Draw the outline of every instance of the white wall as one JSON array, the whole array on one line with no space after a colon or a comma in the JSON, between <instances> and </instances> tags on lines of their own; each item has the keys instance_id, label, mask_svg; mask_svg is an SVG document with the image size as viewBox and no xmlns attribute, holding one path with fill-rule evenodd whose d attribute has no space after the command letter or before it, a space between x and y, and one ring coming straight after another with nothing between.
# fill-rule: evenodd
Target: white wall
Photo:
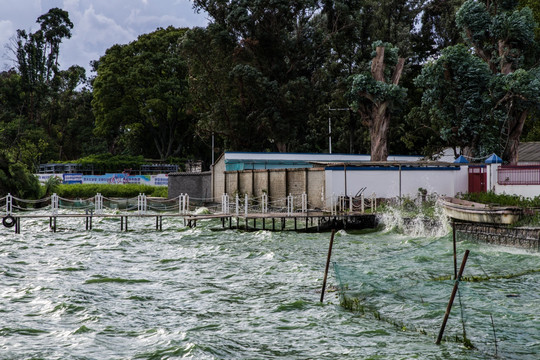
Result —
<instances>
[{"instance_id":1,"label":"white wall","mask_svg":"<svg viewBox=\"0 0 540 360\"><path fill-rule=\"evenodd\" d=\"M330 154L308 153L268 153L260 152L262 153L239 152L226 152L224 155L224 159L229 160L243 160L247 161L262 160L300 161L341 162L351 162L370 161L370 155L354 154ZM417 161L422 159L422 156L396 155L388 155L388 161Z\"/></svg>"},{"instance_id":2,"label":"white wall","mask_svg":"<svg viewBox=\"0 0 540 360\"><path fill-rule=\"evenodd\" d=\"M369 197L374 193L379 198L409 197L414 198L418 195L418 188L427 189L428 194L435 194L453 196L459 192L463 193L468 191L468 166L463 166L456 170L445 168L425 168L412 170L404 167L401 171L401 176L399 169L377 170L369 170L369 168L347 168L347 195L355 196L360 189L365 187L364 196ZM326 198L327 206L330 206L330 198L333 194L336 197L345 194L345 173L344 169L329 168L325 171L326 181Z\"/></svg>"}]
</instances>

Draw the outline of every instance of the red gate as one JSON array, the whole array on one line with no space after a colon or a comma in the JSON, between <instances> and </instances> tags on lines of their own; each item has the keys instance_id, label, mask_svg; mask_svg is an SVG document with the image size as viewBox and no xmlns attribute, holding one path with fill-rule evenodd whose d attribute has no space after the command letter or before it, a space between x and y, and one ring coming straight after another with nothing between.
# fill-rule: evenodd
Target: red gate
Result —
<instances>
[{"instance_id":1,"label":"red gate","mask_svg":"<svg viewBox=\"0 0 540 360\"><path fill-rule=\"evenodd\" d=\"M487 192L487 174L485 165L479 165L477 166L469 166L468 171L468 193L483 192Z\"/></svg>"}]
</instances>

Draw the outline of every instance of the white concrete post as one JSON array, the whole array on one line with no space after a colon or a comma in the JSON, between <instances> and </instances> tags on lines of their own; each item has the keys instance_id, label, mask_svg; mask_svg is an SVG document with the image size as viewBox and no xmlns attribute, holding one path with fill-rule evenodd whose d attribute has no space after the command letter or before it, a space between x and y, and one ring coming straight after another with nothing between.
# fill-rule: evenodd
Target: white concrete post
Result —
<instances>
[{"instance_id":1,"label":"white concrete post","mask_svg":"<svg viewBox=\"0 0 540 360\"><path fill-rule=\"evenodd\" d=\"M361 212L364 213L365 211L364 196L363 192L361 195Z\"/></svg>"},{"instance_id":2,"label":"white concrete post","mask_svg":"<svg viewBox=\"0 0 540 360\"><path fill-rule=\"evenodd\" d=\"M178 198L179 214L183 214L183 203L184 197L183 199L183 194L180 194Z\"/></svg>"},{"instance_id":3,"label":"white concrete post","mask_svg":"<svg viewBox=\"0 0 540 360\"><path fill-rule=\"evenodd\" d=\"M141 215L146 214L147 210L147 202L146 195L141 193L140 193L138 197L138 215Z\"/></svg>"},{"instance_id":4,"label":"white concrete post","mask_svg":"<svg viewBox=\"0 0 540 360\"><path fill-rule=\"evenodd\" d=\"M302 213L306 213L307 211L307 195L304 191L304 193L302 193Z\"/></svg>"},{"instance_id":5,"label":"white concrete post","mask_svg":"<svg viewBox=\"0 0 540 360\"><path fill-rule=\"evenodd\" d=\"M6 197L6 214L8 215L12 215L13 209L13 197L9 192Z\"/></svg>"},{"instance_id":6,"label":"white concrete post","mask_svg":"<svg viewBox=\"0 0 540 360\"><path fill-rule=\"evenodd\" d=\"M181 214L185 214L188 212L189 206L189 198L188 194L180 194L179 197L179 213Z\"/></svg>"},{"instance_id":7,"label":"white concrete post","mask_svg":"<svg viewBox=\"0 0 540 360\"><path fill-rule=\"evenodd\" d=\"M240 215L239 214L239 196L240 195L236 194L236 203L235 201L236 207L236 216Z\"/></svg>"},{"instance_id":8,"label":"white concrete post","mask_svg":"<svg viewBox=\"0 0 540 360\"><path fill-rule=\"evenodd\" d=\"M95 210L96 214L102 214L103 212L103 197L100 192L95 195Z\"/></svg>"},{"instance_id":9,"label":"white concrete post","mask_svg":"<svg viewBox=\"0 0 540 360\"><path fill-rule=\"evenodd\" d=\"M229 212L229 195L226 193L225 192L222 196L222 213L224 214L228 214Z\"/></svg>"},{"instance_id":10,"label":"white concrete post","mask_svg":"<svg viewBox=\"0 0 540 360\"><path fill-rule=\"evenodd\" d=\"M288 194L290 195L287 198L287 215L292 215L293 211L293 198L292 194Z\"/></svg>"},{"instance_id":11,"label":"white concrete post","mask_svg":"<svg viewBox=\"0 0 540 360\"><path fill-rule=\"evenodd\" d=\"M59 202L59 198L57 194L55 193L54 192L51 196L51 208L53 216L58 214Z\"/></svg>"},{"instance_id":12,"label":"white concrete post","mask_svg":"<svg viewBox=\"0 0 540 360\"><path fill-rule=\"evenodd\" d=\"M245 209L244 207L245 212L245 216L249 215L248 214L248 194L245 194Z\"/></svg>"},{"instance_id":13,"label":"white concrete post","mask_svg":"<svg viewBox=\"0 0 540 360\"><path fill-rule=\"evenodd\" d=\"M267 213L268 211L268 195L265 193L263 193L262 196L262 205L261 207L262 213Z\"/></svg>"}]
</instances>

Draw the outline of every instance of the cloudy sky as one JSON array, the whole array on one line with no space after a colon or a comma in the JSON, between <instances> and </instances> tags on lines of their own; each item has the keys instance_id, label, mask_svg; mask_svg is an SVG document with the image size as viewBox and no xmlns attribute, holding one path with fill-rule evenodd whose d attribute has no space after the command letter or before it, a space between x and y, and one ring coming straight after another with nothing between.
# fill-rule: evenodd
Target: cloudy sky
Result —
<instances>
[{"instance_id":1,"label":"cloudy sky","mask_svg":"<svg viewBox=\"0 0 540 360\"><path fill-rule=\"evenodd\" d=\"M70 66L75 64L86 67L88 76L90 67L89 62L97 59L104 54L106 49L115 44L126 44L136 39L138 35L151 32L160 27L164 28L168 26L183 27L205 26L208 21L205 14L198 14L193 11L191 0L0 0L0 71L6 70L14 66L12 53L6 47L15 36L17 28L33 32L40 28L36 21L39 16L46 13L50 8L58 7L68 11L70 18L74 25L71 39L63 41L60 51L60 64L62 69L66 69Z\"/></svg>"}]
</instances>

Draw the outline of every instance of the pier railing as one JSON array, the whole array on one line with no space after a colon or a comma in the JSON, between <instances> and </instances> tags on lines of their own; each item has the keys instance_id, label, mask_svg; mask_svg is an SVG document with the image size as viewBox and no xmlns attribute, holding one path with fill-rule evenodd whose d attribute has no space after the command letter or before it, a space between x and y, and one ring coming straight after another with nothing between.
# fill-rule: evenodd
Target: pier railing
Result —
<instances>
[{"instance_id":1,"label":"pier railing","mask_svg":"<svg viewBox=\"0 0 540 360\"><path fill-rule=\"evenodd\" d=\"M298 194L289 194L286 198L269 200L268 195L264 193L260 196L250 196L246 194L223 194L220 199L204 199L192 198L187 194L180 194L177 198L167 199L148 197L142 193L135 197L129 198L108 198L97 192L95 196L83 199L70 199L61 197L56 194L37 200L22 199L10 194L0 198L0 211L7 216L13 215L14 213L49 212L52 217L61 211L65 212L74 211L90 213L100 215L107 211L118 211L140 215L144 215L150 212L167 213L173 213L183 215L189 215L204 207L205 214L218 214L242 216L255 213L281 213L290 216L300 213L321 212L333 215L352 213L376 212L377 202L375 194L366 199L363 194L358 197L346 196L333 194L326 199L327 208L320 209L308 208L308 197L306 193Z\"/></svg>"}]
</instances>

